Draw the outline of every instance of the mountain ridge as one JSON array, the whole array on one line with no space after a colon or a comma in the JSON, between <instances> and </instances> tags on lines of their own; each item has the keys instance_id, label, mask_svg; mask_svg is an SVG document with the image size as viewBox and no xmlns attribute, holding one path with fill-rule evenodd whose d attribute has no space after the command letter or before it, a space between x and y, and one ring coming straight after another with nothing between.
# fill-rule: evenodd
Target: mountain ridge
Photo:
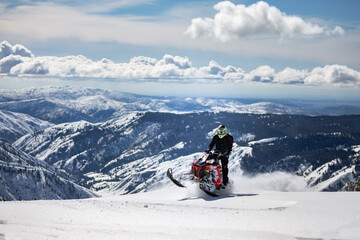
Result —
<instances>
[{"instance_id":1,"label":"mountain ridge","mask_svg":"<svg viewBox=\"0 0 360 240\"><path fill-rule=\"evenodd\" d=\"M62 123L68 121L86 120L92 122L102 122L129 112L140 111L168 112L177 113L202 112L228 112L245 113L264 114L268 113L277 114L318 115L360 114L360 103L351 103L355 105L346 105L342 102L329 104L309 101L290 100L242 99L201 98L182 97L161 97L147 96L108 90L86 88L60 87L44 87L42 88L36 88L12 90L0 89L0 110L4 110L18 112L28 114L40 119L54 123ZM45 114L52 111L51 117Z\"/></svg>"},{"instance_id":2,"label":"mountain ridge","mask_svg":"<svg viewBox=\"0 0 360 240\"><path fill-rule=\"evenodd\" d=\"M58 171L53 167L43 161L40 161L15 148L8 143L0 140L0 198L3 200L23 200L46 199L61 199L84 198L96 197L97 195L86 189L74 183L66 173Z\"/></svg>"},{"instance_id":3,"label":"mountain ridge","mask_svg":"<svg viewBox=\"0 0 360 240\"><path fill-rule=\"evenodd\" d=\"M355 148L360 139L359 128L356 124L360 120L360 116L320 117L311 117L295 115L289 115L218 113L202 113L180 114L147 112L145 113L133 113L117 121L113 120L103 123L74 122L57 125L33 134L26 135L15 142L14 146L34 156L66 171L77 178L83 185L95 190L112 189L117 189L123 194L146 190L149 186L144 185L140 180L144 181L156 178L163 183L166 178L165 171L160 172L156 169L166 162L171 161L184 173L189 171L194 154L200 154L210 141L217 122L226 124L235 141L234 148L230 160L237 170L232 173L236 175L245 174L255 175L277 171L283 171L303 176L309 186L323 190L340 190L346 183L359 175L360 158L357 154L347 149ZM347 178L337 186L326 185L322 187L317 186L322 182L335 177L331 175L345 167L349 170ZM341 158L341 164L325 172L318 172L318 168L334 159ZM82 176L91 177L81 181ZM149 166L148 170L141 166ZM165 166L172 167L167 162ZM40 145L38 138L42 140ZM181 166L182 161L185 165Z\"/></svg>"},{"instance_id":4,"label":"mountain ridge","mask_svg":"<svg viewBox=\"0 0 360 240\"><path fill-rule=\"evenodd\" d=\"M67 176L78 184L101 194L127 194L145 191L159 184L168 184L165 174L166 167L178 168L177 176L189 171L190 164L206 148L219 124L225 124L235 139L234 150L230 159L231 172L233 176L246 175L253 176L281 171L302 177L309 187L323 191L336 191L344 189L346 185L359 177L359 154L355 151L360 141L360 129L356 123L360 121L360 115L324 116L312 116L298 114L301 108L294 104L289 107L278 103L250 102L243 104L237 100L221 99L152 97L120 93L108 90L64 87L54 87L17 90L0 90L0 110L0 133L13 147L39 161L66 172ZM19 131L18 125L23 125L27 131ZM5 135L6 131L12 131L12 136Z\"/></svg>"}]
</instances>

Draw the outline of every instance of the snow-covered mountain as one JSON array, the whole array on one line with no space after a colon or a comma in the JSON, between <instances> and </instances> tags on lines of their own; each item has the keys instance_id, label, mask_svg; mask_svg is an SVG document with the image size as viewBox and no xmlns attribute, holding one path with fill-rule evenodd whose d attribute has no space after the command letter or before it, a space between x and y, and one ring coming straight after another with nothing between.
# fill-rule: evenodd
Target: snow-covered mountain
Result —
<instances>
[{"instance_id":1,"label":"snow-covered mountain","mask_svg":"<svg viewBox=\"0 0 360 240\"><path fill-rule=\"evenodd\" d=\"M199 112L226 112L243 113L264 114L268 113L277 114L309 114L314 115L323 113L320 108L315 108L309 104L302 104L276 100L277 101L260 100L238 99L185 98L167 97L152 97L106 90L85 88L59 87L44 87L42 88L31 88L16 90L12 90L0 89L0 110L5 110L15 112L28 114L34 117L56 124L84 120L91 122L103 122L130 112L139 111L167 112L176 113ZM326 106L326 114L332 115L337 113L337 107L333 105ZM354 106L349 108L352 114L356 113L360 113L360 109ZM342 112L345 106L341 106Z\"/></svg>"},{"instance_id":2,"label":"snow-covered mountain","mask_svg":"<svg viewBox=\"0 0 360 240\"><path fill-rule=\"evenodd\" d=\"M138 95L98 89L62 87L45 87L43 88L36 88L16 90L0 90L0 109L17 112L25 113L44 120L55 123L74 122L72 121L84 120L92 122L100 122L114 118L130 112L139 111L167 112L180 113L188 112L221 111L244 113L262 113L289 114L300 113L299 110L279 104L267 102L262 102L251 104L244 104L237 100L219 99L191 98L157 97L142 96Z\"/></svg>"},{"instance_id":3,"label":"snow-covered mountain","mask_svg":"<svg viewBox=\"0 0 360 240\"><path fill-rule=\"evenodd\" d=\"M26 114L12 112L6 111L0 111L0 133L1 139L12 142L24 135L38 131L44 129L53 125L53 124L30 116Z\"/></svg>"},{"instance_id":4,"label":"snow-covered mountain","mask_svg":"<svg viewBox=\"0 0 360 240\"><path fill-rule=\"evenodd\" d=\"M166 168L173 167L176 177L188 171L191 163L208 145L216 127L220 124L225 124L235 139L234 149L230 161L232 178L243 174L254 175L280 171L302 176L309 186L315 189L336 191L342 189L360 176L358 147L360 140L359 116L355 115L331 117L327 116L312 116L299 115L303 110L296 105L288 106L272 102L250 102L242 103L238 100L195 98L166 98L142 96L98 89L59 87L49 87L17 90L0 90L0 115L1 137L11 143L13 148L24 152L38 161L43 162L66 172L76 183L102 194L116 193L122 194L142 192L160 185L170 184L165 175Z\"/></svg>"},{"instance_id":5,"label":"snow-covered mountain","mask_svg":"<svg viewBox=\"0 0 360 240\"><path fill-rule=\"evenodd\" d=\"M67 107L59 103L53 101L42 99L27 99L23 100L4 102L0 102L0 110L3 110L13 112L26 114L36 118L56 124L72 121L88 120L92 120L91 116L88 115L76 110Z\"/></svg>"},{"instance_id":6,"label":"snow-covered mountain","mask_svg":"<svg viewBox=\"0 0 360 240\"><path fill-rule=\"evenodd\" d=\"M56 169L43 161L40 161L30 156L23 152L18 150L8 143L0 140L0 197L4 200L22 200L45 199L63 199L84 198L95 197L96 195L87 189L76 184L70 180L67 174Z\"/></svg>"},{"instance_id":7,"label":"snow-covered mountain","mask_svg":"<svg viewBox=\"0 0 360 240\"><path fill-rule=\"evenodd\" d=\"M179 114L147 112L145 113L133 113L102 123L91 123L83 121L56 125L33 134L26 135L16 141L13 145L37 158L64 170L75 177L79 183L101 193L115 192L123 194L145 191L150 188L168 183L164 172L170 167L176 169L178 175L189 171L190 164L206 148L212 136L214 128L220 123L227 125L235 140L234 149L230 161L233 175L266 173L277 171L284 171L303 176L310 186L320 190L339 190L348 182L360 176L359 166L360 162L356 146L360 139L358 123L360 116L324 117L310 117L294 115L262 115L227 113L199 113ZM327 169L326 174L318 170L324 164L330 164L335 159L342 163ZM341 180L334 184L336 178Z\"/></svg>"},{"instance_id":8,"label":"snow-covered mountain","mask_svg":"<svg viewBox=\"0 0 360 240\"><path fill-rule=\"evenodd\" d=\"M277 139L272 139L272 141L260 141L256 144L251 144L253 156L243 158L243 162L242 166L243 170L255 174L277 171L281 171L292 172L304 177L309 187L319 191L337 191L345 187L349 183L360 178L360 164L359 145L355 145L358 140L352 141L343 136L343 139L338 140L340 133L330 133L327 137L312 136L306 137L289 137ZM336 145L341 142L345 145ZM349 134L351 138L355 135Z\"/></svg>"}]
</instances>

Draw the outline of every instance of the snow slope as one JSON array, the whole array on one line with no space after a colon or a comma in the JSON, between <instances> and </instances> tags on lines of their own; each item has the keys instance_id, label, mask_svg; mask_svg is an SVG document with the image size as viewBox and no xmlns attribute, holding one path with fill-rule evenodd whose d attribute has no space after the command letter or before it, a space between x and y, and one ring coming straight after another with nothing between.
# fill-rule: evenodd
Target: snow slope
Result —
<instances>
[{"instance_id":1,"label":"snow slope","mask_svg":"<svg viewBox=\"0 0 360 240\"><path fill-rule=\"evenodd\" d=\"M66 200L14 202L0 202L0 240L2 233L5 240L30 239L64 239L68 240L77 239L167 239L277 239L359 239L360 233L360 207L359 203L360 193L298 192L277 192L267 191L253 192L237 191L229 195L215 198L205 196L198 192L174 187L155 191L121 196L80 200Z\"/></svg>"},{"instance_id":2,"label":"snow slope","mask_svg":"<svg viewBox=\"0 0 360 240\"><path fill-rule=\"evenodd\" d=\"M33 157L66 171L77 179L77 183L101 194L107 191L125 194L144 191L163 180L159 178L170 167L176 169L175 174L189 171L191 162L197 157L193 154L201 153L211 140L219 123L231 126L230 132L235 141L230 160L230 169L251 174L278 171L292 172L301 175L308 176L308 183L313 187L330 178L341 180L329 182L318 189L335 191L340 189L348 182L358 177L360 172L360 159L352 146L358 146L360 139L360 128L356 123L360 120L360 116L326 117L309 117L290 115L243 115L228 113L217 114L209 113L176 114L148 112L144 113L132 112L106 122L94 123L83 121L59 124L20 138L13 145ZM317 171L311 174L317 168L334 160L339 157L338 164L327 167L327 171ZM337 177L330 175L339 170ZM178 168L185 165L185 169Z\"/></svg>"},{"instance_id":3,"label":"snow slope","mask_svg":"<svg viewBox=\"0 0 360 240\"><path fill-rule=\"evenodd\" d=\"M18 113L7 111L0 111L0 134L1 138L12 142L22 136L40 130L44 129L53 125L53 124L30 116L26 114Z\"/></svg>"},{"instance_id":4,"label":"snow slope","mask_svg":"<svg viewBox=\"0 0 360 240\"><path fill-rule=\"evenodd\" d=\"M71 177L46 163L30 156L14 147L8 143L0 140L0 200L4 199L9 200L51 199L64 199L85 198L96 197L96 195L87 189L76 184L72 181Z\"/></svg>"}]
</instances>

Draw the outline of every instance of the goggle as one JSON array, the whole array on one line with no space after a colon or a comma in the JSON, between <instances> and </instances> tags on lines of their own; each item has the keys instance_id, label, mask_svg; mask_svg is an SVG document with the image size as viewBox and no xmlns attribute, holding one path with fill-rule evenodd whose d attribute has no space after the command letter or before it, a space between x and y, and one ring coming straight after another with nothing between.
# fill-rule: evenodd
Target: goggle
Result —
<instances>
[{"instance_id":1,"label":"goggle","mask_svg":"<svg viewBox=\"0 0 360 240\"><path fill-rule=\"evenodd\" d=\"M226 128L221 128L217 129L218 134L221 135L226 134L227 130L226 132Z\"/></svg>"}]
</instances>

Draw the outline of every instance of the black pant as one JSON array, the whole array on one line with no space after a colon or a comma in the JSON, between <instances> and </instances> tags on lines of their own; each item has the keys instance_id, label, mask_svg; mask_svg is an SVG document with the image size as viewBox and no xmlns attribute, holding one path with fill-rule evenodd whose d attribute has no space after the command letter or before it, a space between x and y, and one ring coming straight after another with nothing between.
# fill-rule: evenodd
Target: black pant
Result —
<instances>
[{"instance_id":1,"label":"black pant","mask_svg":"<svg viewBox=\"0 0 360 240\"><path fill-rule=\"evenodd\" d=\"M224 155L220 157L220 159L222 167L223 183L224 184L226 185L228 182L229 181L228 176L228 157Z\"/></svg>"}]
</instances>

